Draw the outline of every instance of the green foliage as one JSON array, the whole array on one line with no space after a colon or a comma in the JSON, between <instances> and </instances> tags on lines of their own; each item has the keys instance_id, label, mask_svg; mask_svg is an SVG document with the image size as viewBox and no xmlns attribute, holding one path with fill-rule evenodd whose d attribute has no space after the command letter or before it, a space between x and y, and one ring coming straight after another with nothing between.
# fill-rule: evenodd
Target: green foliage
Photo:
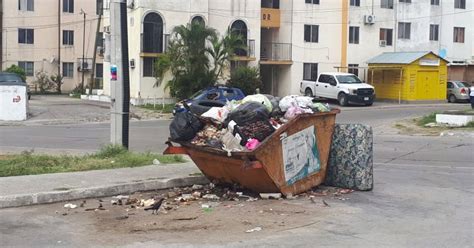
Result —
<instances>
[{"instance_id":1,"label":"green foliage","mask_svg":"<svg viewBox=\"0 0 474 248\"><path fill-rule=\"evenodd\" d=\"M211 56L213 61L213 65L211 73L214 77L214 81L217 82L218 79L222 79L222 74L225 69L229 68L229 63L231 59L235 54L235 49L246 49L246 47L241 36L234 33L228 31L226 35L220 39L216 37L211 40L212 45L208 50L209 55Z\"/></svg>"},{"instance_id":2,"label":"green foliage","mask_svg":"<svg viewBox=\"0 0 474 248\"><path fill-rule=\"evenodd\" d=\"M231 73L231 77L228 83L228 86L239 88L247 95L254 94L257 88L262 88L262 83L259 72L258 68L249 67L241 66Z\"/></svg>"},{"instance_id":3,"label":"green foliage","mask_svg":"<svg viewBox=\"0 0 474 248\"><path fill-rule=\"evenodd\" d=\"M16 65L13 64L5 70L5 72L14 73L21 77L24 80L22 81L26 81L26 74L24 70L20 67Z\"/></svg>"},{"instance_id":4,"label":"green foliage","mask_svg":"<svg viewBox=\"0 0 474 248\"><path fill-rule=\"evenodd\" d=\"M50 78L51 83L53 84L55 88L57 93L61 94L61 87L64 82L63 81L63 76L59 74L53 74L55 75L51 75Z\"/></svg>"},{"instance_id":5,"label":"green foliage","mask_svg":"<svg viewBox=\"0 0 474 248\"><path fill-rule=\"evenodd\" d=\"M80 156L62 155L58 156L34 154L32 151L27 151L17 155L0 155L0 177L26 175L80 171L119 168L144 166L153 164L153 160L158 159L162 164L171 163L180 163L185 162L184 158L178 155L161 155L148 152L142 153L136 153L128 151L120 146L114 146L110 145L103 148L96 154Z\"/></svg>"},{"instance_id":6,"label":"green foliage","mask_svg":"<svg viewBox=\"0 0 474 248\"><path fill-rule=\"evenodd\" d=\"M216 31L200 23L194 22L186 26L182 25L174 28L167 54L168 58L158 59L157 64L157 81L159 85L163 79L163 74L169 69L174 77L165 85L170 91L171 96L181 99L187 98L199 90L216 84L218 80L222 77L224 69L228 67L230 59L234 54L235 49L243 47L242 38L229 32L223 37L219 39Z\"/></svg>"},{"instance_id":7,"label":"green foliage","mask_svg":"<svg viewBox=\"0 0 474 248\"><path fill-rule=\"evenodd\" d=\"M171 60L169 54L164 54L156 59L154 65L154 70L156 82L155 81L154 87L160 87L163 82L164 76L166 72L170 69L171 64Z\"/></svg>"},{"instance_id":8,"label":"green foliage","mask_svg":"<svg viewBox=\"0 0 474 248\"><path fill-rule=\"evenodd\" d=\"M424 127L426 124L431 123L436 123L436 112L430 114L422 117L416 121L417 125L420 126Z\"/></svg>"},{"instance_id":9,"label":"green foliage","mask_svg":"<svg viewBox=\"0 0 474 248\"><path fill-rule=\"evenodd\" d=\"M53 88L54 84L54 83L51 82L50 78L45 71L38 71L35 76L35 81L33 82L38 89L39 89L40 93L44 93Z\"/></svg>"},{"instance_id":10,"label":"green foliage","mask_svg":"<svg viewBox=\"0 0 474 248\"><path fill-rule=\"evenodd\" d=\"M164 113L172 113L173 107L174 109L175 104L166 104L165 103L164 108L162 104L146 104L144 105L140 105L136 106L142 108L159 112Z\"/></svg>"},{"instance_id":11,"label":"green foliage","mask_svg":"<svg viewBox=\"0 0 474 248\"><path fill-rule=\"evenodd\" d=\"M186 26L182 25L174 28L172 39L168 51L170 59L170 67L173 77L167 84L167 88L169 88L171 96L179 98L184 98L188 97L198 90L210 86L214 84L213 77L209 75L209 58L206 47L206 43L217 36L216 31L201 24L197 23L191 23Z\"/></svg>"}]
</instances>

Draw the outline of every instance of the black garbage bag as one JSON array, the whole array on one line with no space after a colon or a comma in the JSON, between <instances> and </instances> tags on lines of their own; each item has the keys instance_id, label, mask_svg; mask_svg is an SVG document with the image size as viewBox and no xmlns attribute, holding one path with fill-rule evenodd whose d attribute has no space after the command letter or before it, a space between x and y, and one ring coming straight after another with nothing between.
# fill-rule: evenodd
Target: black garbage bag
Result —
<instances>
[{"instance_id":1,"label":"black garbage bag","mask_svg":"<svg viewBox=\"0 0 474 248\"><path fill-rule=\"evenodd\" d=\"M198 132L203 128L203 124L201 122L196 116L189 112L180 112L175 115L173 120L170 125L170 136L172 141L188 141L194 138L197 132Z\"/></svg>"},{"instance_id":2,"label":"black garbage bag","mask_svg":"<svg viewBox=\"0 0 474 248\"><path fill-rule=\"evenodd\" d=\"M230 121L234 121L237 125L242 126L249 124L255 123L257 121L264 121L264 120L268 121L269 117L269 113L267 109L263 104L255 102L249 102L242 104L229 114L225 122L226 127Z\"/></svg>"}]
</instances>

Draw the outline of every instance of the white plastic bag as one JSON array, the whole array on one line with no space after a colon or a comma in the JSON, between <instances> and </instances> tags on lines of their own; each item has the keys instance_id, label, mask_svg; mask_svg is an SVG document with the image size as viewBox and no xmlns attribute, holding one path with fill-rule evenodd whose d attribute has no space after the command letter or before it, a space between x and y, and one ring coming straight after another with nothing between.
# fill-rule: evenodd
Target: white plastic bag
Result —
<instances>
[{"instance_id":1,"label":"white plastic bag","mask_svg":"<svg viewBox=\"0 0 474 248\"><path fill-rule=\"evenodd\" d=\"M273 108L271 101L264 95L260 94L256 94L254 95L249 95L245 97L242 101L242 103L251 102L257 102L263 104L267 108L268 112L272 112Z\"/></svg>"},{"instance_id":2,"label":"white plastic bag","mask_svg":"<svg viewBox=\"0 0 474 248\"><path fill-rule=\"evenodd\" d=\"M202 117L206 117L211 118L219 122L223 122L227 117L229 113L229 112L228 108L224 107L213 107L201 115Z\"/></svg>"}]
</instances>

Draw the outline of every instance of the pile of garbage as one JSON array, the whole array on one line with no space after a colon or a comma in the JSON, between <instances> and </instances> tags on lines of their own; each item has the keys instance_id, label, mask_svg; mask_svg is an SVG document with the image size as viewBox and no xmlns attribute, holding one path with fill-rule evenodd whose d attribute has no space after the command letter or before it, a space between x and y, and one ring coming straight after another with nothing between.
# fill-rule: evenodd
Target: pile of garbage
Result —
<instances>
[{"instance_id":1,"label":"pile of garbage","mask_svg":"<svg viewBox=\"0 0 474 248\"><path fill-rule=\"evenodd\" d=\"M176 115L170 126L171 141L184 142L190 142L195 145L209 147L227 151L230 157L231 152L251 151L255 149L269 136L288 122L293 119L302 114L310 114L330 111L329 105L321 103L314 103L311 97L292 95L281 98L269 95L255 94L246 97L240 101L228 101L224 107L212 107L206 112L199 116L191 112L181 112Z\"/></svg>"}]
</instances>

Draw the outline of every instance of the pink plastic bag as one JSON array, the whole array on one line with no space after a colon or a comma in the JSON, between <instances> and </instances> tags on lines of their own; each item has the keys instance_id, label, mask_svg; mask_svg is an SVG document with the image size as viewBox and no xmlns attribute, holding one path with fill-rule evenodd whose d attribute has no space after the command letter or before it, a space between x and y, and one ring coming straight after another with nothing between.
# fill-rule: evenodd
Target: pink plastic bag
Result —
<instances>
[{"instance_id":1,"label":"pink plastic bag","mask_svg":"<svg viewBox=\"0 0 474 248\"><path fill-rule=\"evenodd\" d=\"M257 139L249 139L247 143L246 144L246 148L249 150L253 150L257 148L260 143Z\"/></svg>"}]
</instances>

